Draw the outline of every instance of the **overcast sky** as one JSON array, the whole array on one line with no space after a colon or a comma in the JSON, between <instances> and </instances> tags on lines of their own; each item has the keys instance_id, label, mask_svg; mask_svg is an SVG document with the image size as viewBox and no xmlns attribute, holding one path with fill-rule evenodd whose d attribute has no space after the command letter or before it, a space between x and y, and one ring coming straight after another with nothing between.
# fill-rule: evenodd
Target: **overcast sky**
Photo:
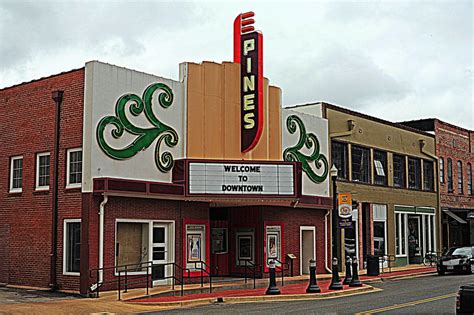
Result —
<instances>
[{"instance_id":1,"label":"overcast sky","mask_svg":"<svg viewBox=\"0 0 474 315\"><path fill-rule=\"evenodd\" d=\"M264 38L264 75L283 90L283 105L290 105L324 101L392 121L410 120L424 118L436 118L474 130L473 72L474 44L473 1L356 1L316 1L310 2L284 1L199 1L195 2L133 1L46 1L0 0L0 88L12 85L84 66L86 61L97 60L178 80L178 66L180 62L231 61L233 57L232 36L232 24L236 15L250 10L255 12L256 28L262 31Z\"/></svg>"}]
</instances>

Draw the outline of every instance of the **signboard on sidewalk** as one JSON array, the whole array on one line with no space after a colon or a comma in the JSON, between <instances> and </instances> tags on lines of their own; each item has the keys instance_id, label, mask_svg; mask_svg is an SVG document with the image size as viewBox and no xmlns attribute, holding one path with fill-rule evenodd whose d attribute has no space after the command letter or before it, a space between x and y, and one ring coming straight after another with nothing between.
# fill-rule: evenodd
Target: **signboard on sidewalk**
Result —
<instances>
[{"instance_id":1,"label":"signboard on sidewalk","mask_svg":"<svg viewBox=\"0 0 474 315\"><path fill-rule=\"evenodd\" d=\"M339 228L351 228L352 226L352 198L351 193L339 193L338 196L338 204Z\"/></svg>"}]
</instances>

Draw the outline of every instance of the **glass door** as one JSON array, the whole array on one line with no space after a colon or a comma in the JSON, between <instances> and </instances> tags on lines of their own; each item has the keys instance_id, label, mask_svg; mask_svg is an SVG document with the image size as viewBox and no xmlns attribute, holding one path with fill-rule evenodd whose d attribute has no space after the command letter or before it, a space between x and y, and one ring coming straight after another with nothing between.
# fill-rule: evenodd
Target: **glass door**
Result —
<instances>
[{"instance_id":1,"label":"glass door","mask_svg":"<svg viewBox=\"0 0 474 315\"><path fill-rule=\"evenodd\" d=\"M167 275L168 266L163 265L168 262L168 225L155 223L153 226L152 239L152 260L153 264L152 271L152 278L155 284L159 283L159 281L163 281Z\"/></svg>"},{"instance_id":2,"label":"glass door","mask_svg":"<svg viewBox=\"0 0 474 315\"><path fill-rule=\"evenodd\" d=\"M422 250L421 245L420 216L408 216L408 246L409 264L418 264L422 263Z\"/></svg>"}]
</instances>

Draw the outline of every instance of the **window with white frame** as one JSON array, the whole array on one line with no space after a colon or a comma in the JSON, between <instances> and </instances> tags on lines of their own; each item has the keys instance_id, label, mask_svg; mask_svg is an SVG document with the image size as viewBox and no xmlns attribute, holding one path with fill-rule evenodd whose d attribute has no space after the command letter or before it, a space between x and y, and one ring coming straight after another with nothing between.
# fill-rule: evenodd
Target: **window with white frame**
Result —
<instances>
[{"instance_id":1,"label":"window with white frame","mask_svg":"<svg viewBox=\"0 0 474 315\"><path fill-rule=\"evenodd\" d=\"M79 275L80 271L80 255L81 233L81 219L70 219L64 220L64 224L63 259L63 273L68 274Z\"/></svg>"},{"instance_id":2,"label":"window with white frame","mask_svg":"<svg viewBox=\"0 0 474 315\"><path fill-rule=\"evenodd\" d=\"M23 157L21 156L16 156L11 158L10 162L10 190L8 190L12 193L17 192L21 192L22 190L22 184L23 162Z\"/></svg>"},{"instance_id":3,"label":"window with white frame","mask_svg":"<svg viewBox=\"0 0 474 315\"><path fill-rule=\"evenodd\" d=\"M77 148L75 149L69 149L67 152L67 184L66 184L68 188L81 187L82 177L82 148Z\"/></svg>"},{"instance_id":4,"label":"window with white frame","mask_svg":"<svg viewBox=\"0 0 474 315\"><path fill-rule=\"evenodd\" d=\"M50 154L49 152L47 153L41 153L37 154L36 163L36 190L45 190L49 189L50 179Z\"/></svg>"},{"instance_id":5,"label":"window with white frame","mask_svg":"<svg viewBox=\"0 0 474 315\"><path fill-rule=\"evenodd\" d=\"M407 255L406 246L406 234L407 218L407 214L405 213L395 213L396 233L396 256L405 256Z\"/></svg>"},{"instance_id":6,"label":"window with white frame","mask_svg":"<svg viewBox=\"0 0 474 315\"><path fill-rule=\"evenodd\" d=\"M457 163L457 170L458 188L458 192L459 194L463 194L463 175L462 166L462 162L458 160Z\"/></svg>"},{"instance_id":7,"label":"window with white frame","mask_svg":"<svg viewBox=\"0 0 474 315\"><path fill-rule=\"evenodd\" d=\"M440 179L440 183L444 183L445 179L444 178L444 159L441 157L439 160L439 164L440 172L439 177Z\"/></svg>"}]
</instances>

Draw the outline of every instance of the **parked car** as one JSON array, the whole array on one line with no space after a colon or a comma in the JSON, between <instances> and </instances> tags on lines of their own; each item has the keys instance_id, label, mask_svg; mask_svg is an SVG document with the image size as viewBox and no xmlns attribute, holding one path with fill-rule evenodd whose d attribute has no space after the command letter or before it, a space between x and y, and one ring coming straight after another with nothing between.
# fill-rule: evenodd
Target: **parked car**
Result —
<instances>
[{"instance_id":1,"label":"parked car","mask_svg":"<svg viewBox=\"0 0 474 315\"><path fill-rule=\"evenodd\" d=\"M437 271L439 275L443 275L447 272L457 272L474 273L474 247L469 246L465 247L453 247L448 249L440 258L437 264Z\"/></svg>"},{"instance_id":2,"label":"parked car","mask_svg":"<svg viewBox=\"0 0 474 315\"><path fill-rule=\"evenodd\" d=\"M474 283L472 284L462 285L459 290L457 295L456 302L456 314L473 314L474 312Z\"/></svg>"}]
</instances>

